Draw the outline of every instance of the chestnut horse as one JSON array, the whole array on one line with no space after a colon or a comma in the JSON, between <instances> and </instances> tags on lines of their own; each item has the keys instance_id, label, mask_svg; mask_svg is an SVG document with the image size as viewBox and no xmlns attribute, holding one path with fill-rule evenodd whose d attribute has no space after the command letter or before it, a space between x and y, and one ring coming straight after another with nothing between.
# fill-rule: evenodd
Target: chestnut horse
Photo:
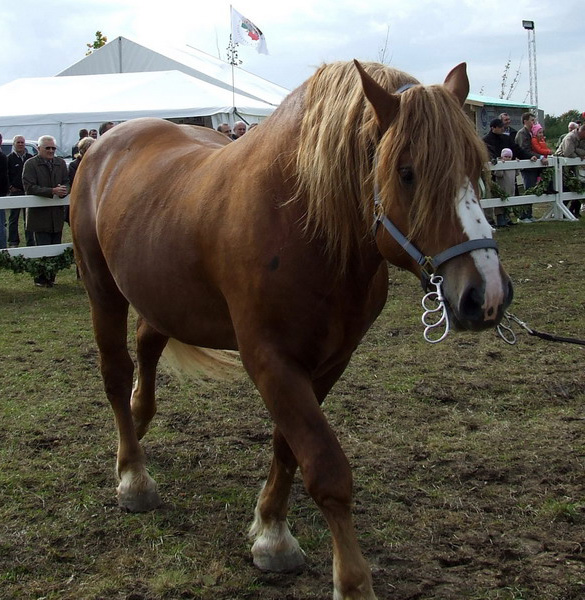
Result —
<instances>
[{"instance_id":1,"label":"chestnut horse","mask_svg":"<svg viewBox=\"0 0 585 600\"><path fill-rule=\"evenodd\" d=\"M286 524L290 487L299 466L306 488L329 524L333 543L334 599L375 599L369 567L361 554L351 516L352 476L348 462L320 406L386 302L388 287L387 261L426 279L431 270L443 279L443 293L452 324L459 329L479 330L497 325L512 296L511 282L501 266L490 229L479 205L477 184L487 157L481 141L461 108L469 90L465 63L453 68L442 85L423 86L406 73L375 63L326 64L286 99L267 121L236 141L207 128L176 125L159 119L138 119L116 126L93 145L80 165L71 196L71 221L76 259L88 294L106 394L113 408L119 435L117 462L119 504L132 512L153 509L160 501L155 482L146 471L144 453L139 443L155 413L155 369L163 351L190 357L208 367L222 363L226 351L238 351L243 365L259 391L274 422L272 465L255 510L252 553L255 565L264 570L291 571L303 564L304 554ZM129 304L137 311L137 382L133 385L133 364L127 348L127 321Z\"/></svg>"}]
</instances>

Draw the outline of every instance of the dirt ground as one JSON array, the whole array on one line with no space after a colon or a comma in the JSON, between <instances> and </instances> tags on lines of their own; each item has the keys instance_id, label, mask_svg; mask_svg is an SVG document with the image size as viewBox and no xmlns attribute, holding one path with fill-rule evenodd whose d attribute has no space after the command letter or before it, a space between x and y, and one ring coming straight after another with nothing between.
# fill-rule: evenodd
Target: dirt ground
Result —
<instances>
[{"instance_id":1,"label":"dirt ground","mask_svg":"<svg viewBox=\"0 0 585 600\"><path fill-rule=\"evenodd\" d=\"M581 600L585 598L584 347L547 343L520 333L517 346L507 346L492 332L453 335L435 347L421 340L420 288L408 273L391 272L389 303L328 399L324 409L354 469L356 527L364 555L372 566L375 592L380 600ZM290 525L307 555L307 566L297 574L264 574L253 568L247 535L257 494L270 466L271 425L261 400L250 383L182 382L164 372L159 377L159 413L144 442L149 468L159 485L164 504L157 512L126 514L116 506L114 468L116 438L111 411L103 394L85 299L72 274L42 309L66 316L72 331L41 342L46 322L21 317L29 288L19 296L3 296L3 330L11 334L4 346L3 404L0 425L0 599L87 600L239 599L330 600L332 596L331 540L326 524L297 477L291 498ZM529 230L500 233L501 252L516 285L515 312L541 330L585 338L583 323L582 244L583 226L536 224Z\"/></svg>"}]
</instances>

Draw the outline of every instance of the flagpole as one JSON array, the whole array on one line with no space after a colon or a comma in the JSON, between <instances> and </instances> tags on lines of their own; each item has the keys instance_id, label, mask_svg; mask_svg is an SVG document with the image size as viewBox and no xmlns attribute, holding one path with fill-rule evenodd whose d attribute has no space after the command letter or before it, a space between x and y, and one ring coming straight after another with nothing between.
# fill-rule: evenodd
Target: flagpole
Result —
<instances>
[{"instance_id":1,"label":"flagpole","mask_svg":"<svg viewBox=\"0 0 585 600\"><path fill-rule=\"evenodd\" d=\"M235 107L235 92L234 73L234 64L232 61L231 65L232 85L232 102L234 109Z\"/></svg>"},{"instance_id":2,"label":"flagpole","mask_svg":"<svg viewBox=\"0 0 585 600\"><path fill-rule=\"evenodd\" d=\"M233 7L230 3L230 43L229 45L232 49L232 53L230 57L231 68L232 82L232 105L235 111L235 100L234 67L233 44L233 23L232 19L233 15Z\"/></svg>"}]
</instances>

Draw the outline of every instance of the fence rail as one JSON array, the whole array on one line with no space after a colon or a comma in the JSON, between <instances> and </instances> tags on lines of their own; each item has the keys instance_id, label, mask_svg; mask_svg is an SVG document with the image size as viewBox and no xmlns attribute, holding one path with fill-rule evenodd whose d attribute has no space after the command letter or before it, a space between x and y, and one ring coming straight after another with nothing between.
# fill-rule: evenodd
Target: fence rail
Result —
<instances>
[{"instance_id":1,"label":"fence rail","mask_svg":"<svg viewBox=\"0 0 585 600\"><path fill-rule=\"evenodd\" d=\"M564 192L562 169L569 167L580 167L585 169L585 162L579 158L568 158L552 156L548 158L548 167L543 167L540 161L520 160L505 161L489 165L490 171L518 170L538 168L553 168L555 171L553 179L553 188L558 193L553 194L512 196L505 200L498 198L486 198L481 200L481 204L484 209L488 208L507 207L530 204L551 203L549 211L543 216L541 220L560 220L565 219L573 221L578 219L569 211L564 202L572 200L585 200L585 195L572 192Z\"/></svg>"},{"instance_id":2,"label":"fence rail","mask_svg":"<svg viewBox=\"0 0 585 600\"><path fill-rule=\"evenodd\" d=\"M0 197L0 209L26 208L35 207L64 206L69 206L69 196L62 198L55 197L51 199L39 196L22 195L16 196ZM65 249L72 247L72 243L65 243L52 245L10 248L4 249L11 256L22 256L26 258L36 258L57 256L63 253Z\"/></svg>"},{"instance_id":3,"label":"fence rail","mask_svg":"<svg viewBox=\"0 0 585 600\"><path fill-rule=\"evenodd\" d=\"M551 207L541 220L565 220L576 221L575 217L563 203L572 200L585 200L585 194L563 191L562 168L573 167L580 167L585 171L585 161L578 158L574 159L554 156L548 158L549 166L545 167L539 161L533 162L529 160L516 160L489 164L490 171L515 170L542 168L551 168L555 169L553 184L557 193L553 194L512 196L505 200L498 198L485 198L481 200L481 206L485 208L507 207L530 204L550 203ZM44 197L23 195L23 196L0 197L0 209L58 206L69 206L69 197L48 199ZM23 256L27 258L57 256L73 245L69 243L55 245L12 248L6 249L11 256Z\"/></svg>"}]
</instances>

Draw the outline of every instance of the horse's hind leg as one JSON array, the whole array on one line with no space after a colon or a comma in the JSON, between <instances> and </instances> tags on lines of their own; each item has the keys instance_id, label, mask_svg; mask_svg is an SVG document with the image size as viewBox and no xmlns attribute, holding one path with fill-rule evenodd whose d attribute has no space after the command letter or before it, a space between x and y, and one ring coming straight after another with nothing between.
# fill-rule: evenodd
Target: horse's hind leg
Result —
<instances>
[{"instance_id":1,"label":"horse's hind leg","mask_svg":"<svg viewBox=\"0 0 585 600\"><path fill-rule=\"evenodd\" d=\"M146 471L144 453L139 443L131 414L130 399L132 390L133 364L127 348L127 329L128 303L112 282L109 287L104 280L102 290L107 287L106 294L97 298L92 296L90 289L91 285L86 284L90 298L94 331L100 354L100 365L106 393L114 412L119 438L117 461L117 475L120 481L117 491L120 506L134 512L150 510L161 504L155 482Z\"/></svg>"},{"instance_id":2,"label":"horse's hind leg","mask_svg":"<svg viewBox=\"0 0 585 600\"><path fill-rule=\"evenodd\" d=\"M273 571L280 572L298 570L304 563L304 554L295 538L291 535L286 520L290 490L297 467L297 462L288 445L278 428L275 427L273 437L273 458L268 479L261 492L256 506L254 521L250 529L250 534L255 540L252 549L254 565L264 571Z\"/></svg>"},{"instance_id":3,"label":"horse's hind leg","mask_svg":"<svg viewBox=\"0 0 585 600\"><path fill-rule=\"evenodd\" d=\"M152 419L156 413L155 389L156 381L156 370L158 362L169 338L162 335L148 324L140 315L137 324L137 360L138 370L136 382L131 397L131 410L138 439L142 439L145 434Z\"/></svg>"}]
</instances>

